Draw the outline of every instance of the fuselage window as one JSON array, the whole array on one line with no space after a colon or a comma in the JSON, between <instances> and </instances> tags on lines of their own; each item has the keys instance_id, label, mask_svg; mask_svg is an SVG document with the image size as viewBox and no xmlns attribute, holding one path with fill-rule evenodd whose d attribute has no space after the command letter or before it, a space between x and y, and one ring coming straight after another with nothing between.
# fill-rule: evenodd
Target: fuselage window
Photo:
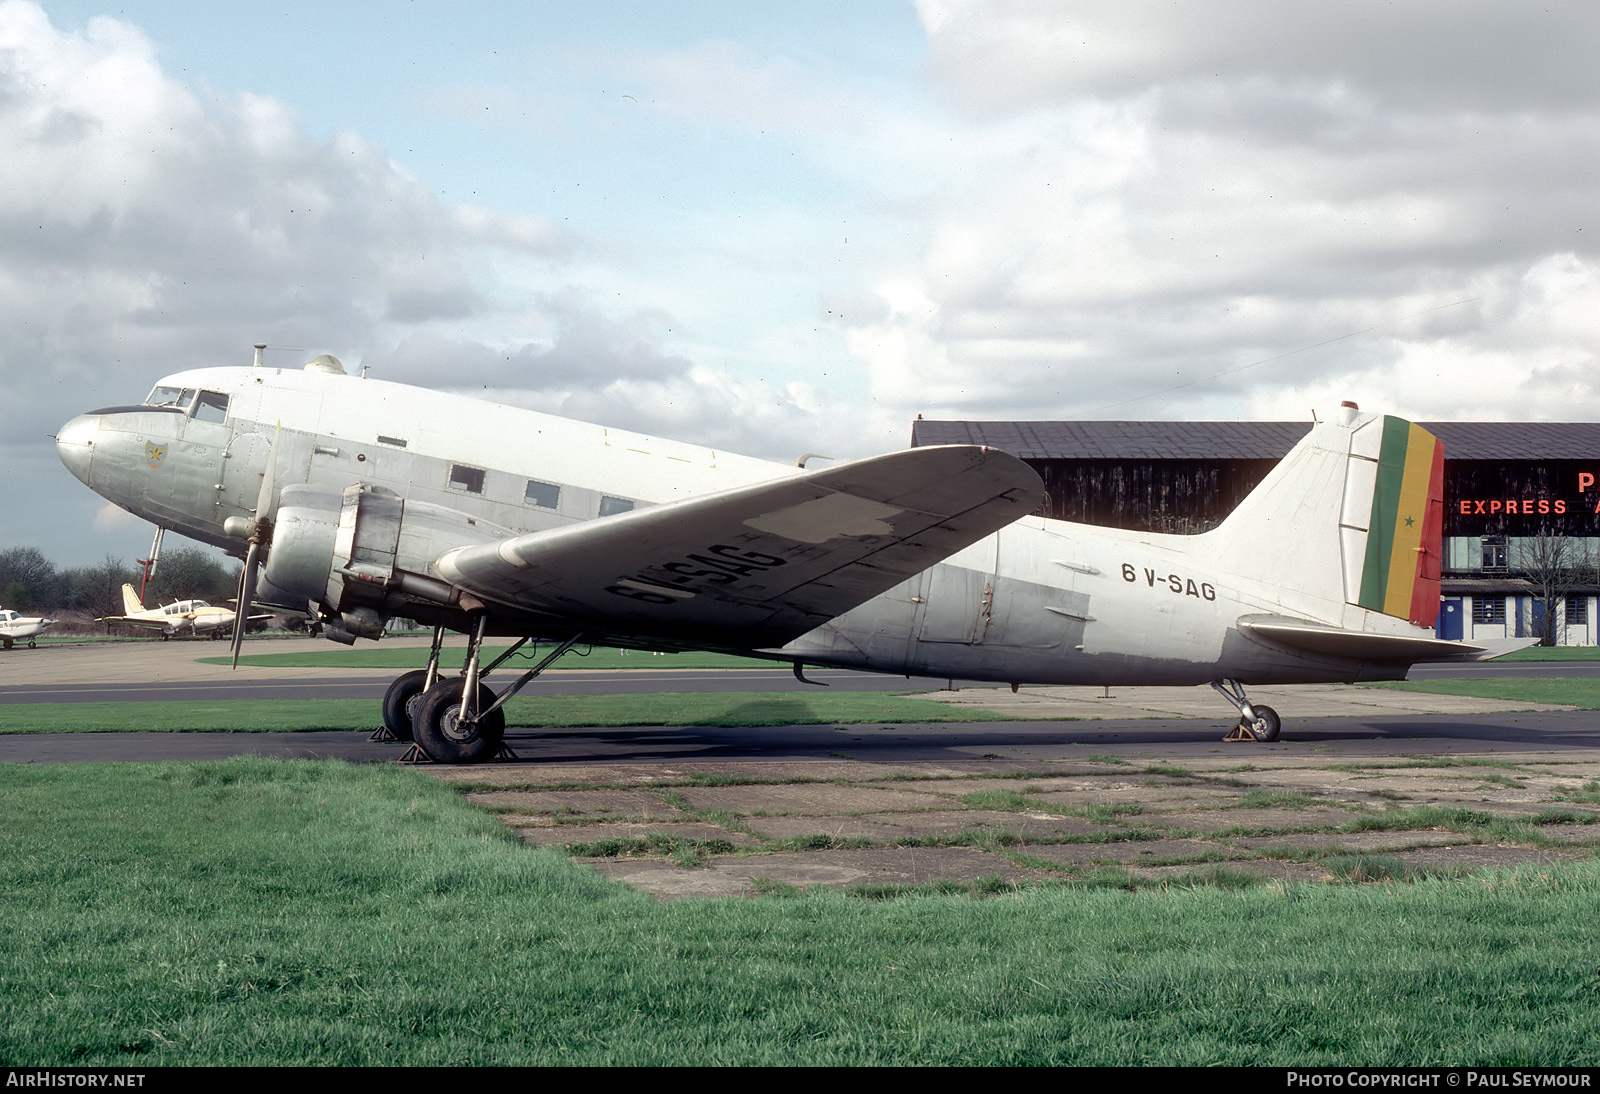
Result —
<instances>
[{"instance_id":1,"label":"fuselage window","mask_svg":"<svg viewBox=\"0 0 1600 1094\"><path fill-rule=\"evenodd\" d=\"M483 494L486 474L484 470L458 464L452 464L450 470L449 485L451 489L476 494Z\"/></svg>"},{"instance_id":2,"label":"fuselage window","mask_svg":"<svg viewBox=\"0 0 1600 1094\"><path fill-rule=\"evenodd\" d=\"M525 492L525 502L543 508L554 509L558 507L560 495L560 487L556 485L528 479Z\"/></svg>"},{"instance_id":3,"label":"fuselage window","mask_svg":"<svg viewBox=\"0 0 1600 1094\"><path fill-rule=\"evenodd\" d=\"M602 496L599 509L599 516L604 517L629 512L634 508L634 501L607 496Z\"/></svg>"},{"instance_id":4,"label":"fuselage window","mask_svg":"<svg viewBox=\"0 0 1600 1094\"><path fill-rule=\"evenodd\" d=\"M192 414L196 420L219 423L226 421L229 402L229 395L210 391L200 391Z\"/></svg>"}]
</instances>

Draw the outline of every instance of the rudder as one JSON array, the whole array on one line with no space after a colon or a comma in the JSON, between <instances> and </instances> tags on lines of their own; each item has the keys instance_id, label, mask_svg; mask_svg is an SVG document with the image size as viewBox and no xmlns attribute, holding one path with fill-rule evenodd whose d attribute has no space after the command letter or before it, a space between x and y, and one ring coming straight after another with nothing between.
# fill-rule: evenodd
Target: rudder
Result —
<instances>
[{"instance_id":1,"label":"rudder","mask_svg":"<svg viewBox=\"0 0 1600 1094\"><path fill-rule=\"evenodd\" d=\"M1352 435L1351 462L1341 536L1345 565L1347 602L1424 627L1433 627L1440 608L1443 499L1443 444L1419 425L1391 415L1359 426Z\"/></svg>"}]
</instances>

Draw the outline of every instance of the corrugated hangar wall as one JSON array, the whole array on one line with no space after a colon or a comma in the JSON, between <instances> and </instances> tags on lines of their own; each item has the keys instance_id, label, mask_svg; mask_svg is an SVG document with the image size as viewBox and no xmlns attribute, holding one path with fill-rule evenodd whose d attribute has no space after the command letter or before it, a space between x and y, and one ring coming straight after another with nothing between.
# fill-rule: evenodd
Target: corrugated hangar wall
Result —
<instances>
[{"instance_id":1,"label":"corrugated hangar wall","mask_svg":"<svg viewBox=\"0 0 1600 1094\"><path fill-rule=\"evenodd\" d=\"M961 443L988 445L1020 456L1039 472L1047 489L1039 513L1053 518L1128 529L1188 533L1212 528L1226 516L1309 428L1309 423L1259 422L990 422L917 420L913 428L913 445ZM1541 530L1578 537L1600 537L1600 423L1426 423L1445 445L1445 532L1446 536L1531 535Z\"/></svg>"}]
</instances>

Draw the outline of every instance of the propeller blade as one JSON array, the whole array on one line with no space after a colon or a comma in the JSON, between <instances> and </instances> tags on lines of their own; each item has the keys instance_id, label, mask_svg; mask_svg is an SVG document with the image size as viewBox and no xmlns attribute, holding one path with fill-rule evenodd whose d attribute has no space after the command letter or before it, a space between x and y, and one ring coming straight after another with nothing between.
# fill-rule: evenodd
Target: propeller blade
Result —
<instances>
[{"instance_id":1,"label":"propeller blade","mask_svg":"<svg viewBox=\"0 0 1600 1094\"><path fill-rule=\"evenodd\" d=\"M255 512L257 521L271 518L272 497L275 484L275 473L279 443L281 436L281 421L276 427L259 493Z\"/></svg>"},{"instance_id":2,"label":"propeller blade","mask_svg":"<svg viewBox=\"0 0 1600 1094\"><path fill-rule=\"evenodd\" d=\"M240 579L232 637L232 667L236 670L248 624L250 609L264 556L271 539L272 527L272 508L278 447L281 436L281 421L276 428L262 480L249 539L249 546Z\"/></svg>"},{"instance_id":3,"label":"propeller blade","mask_svg":"<svg viewBox=\"0 0 1600 1094\"><path fill-rule=\"evenodd\" d=\"M232 667L236 670L248 619L249 603L254 594L261 552L260 544L253 541L250 545L241 571L232 637Z\"/></svg>"}]
</instances>

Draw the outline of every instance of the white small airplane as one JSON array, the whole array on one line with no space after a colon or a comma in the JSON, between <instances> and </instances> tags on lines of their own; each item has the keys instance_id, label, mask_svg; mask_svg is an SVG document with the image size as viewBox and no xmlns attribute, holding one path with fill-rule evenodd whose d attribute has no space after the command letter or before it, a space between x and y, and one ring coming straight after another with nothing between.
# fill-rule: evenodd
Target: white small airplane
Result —
<instances>
[{"instance_id":1,"label":"white small airplane","mask_svg":"<svg viewBox=\"0 0 1600 1094\"><path fill-rule=\"evenodd\" d=\"M1199 536L1138 533L1033 517L1043 484L1028 466L1003 452L968 446L919 447L811 471L349 374L327 355L298 370L260 367L180 372L162 379L144 402L77 416L57 434L58 454L75 476L103 496L158 525L245 556L239 599L312 612L336 641L380 637L390 617L414 618L436 627L430 667L399 676L384 699L385 725L441 762L479 762L500 750L506 700L574 644L731 651L804 664L1013 684L1211 684L1239 713L1238 735L1276 740L1278 714L1247 699L1245 684L1403 679L1412 662L1485 659L1511 648L1439 640L1430 629L1439 608L1443 447L1418 425L1345 405L1309 433L1221 526ZM556 650L497 697L480 683L479 649L487 634L551 641ZM442 677L437 658L446 628L467 634L466 670Z\"/></svg>"},{"instance_id":2,"label":"white small airplane","mask_svg":"<svg viewBox=\"0 0 1600 1094\"><path fill-rule=\"evenodd\" d=\"M51 625L55 624L58 620L39 617L24 617L14 610L0 608L0 644L6 650L11 650L17 641L26 640L28 648L36 648L36 637Z\"/></svg>"},{"instance_id":3,"label":"white small airplane","mask_svg":"<svg viewBox=\"0 0 1600 1094\"><path fill-rule=\"evenodd\" d=\"M205 633L219 639L232 629L237 617L233 610L212 606L202 600L180 600L163 607L145 608L140 597L131 584L125 583L122 587L125 615L99 618L96 622L119 623L161 632L163 640L186 631L195 636ZM264 614L249 617L253 620L269 618Z\"/></svg>"}]
</instances>

